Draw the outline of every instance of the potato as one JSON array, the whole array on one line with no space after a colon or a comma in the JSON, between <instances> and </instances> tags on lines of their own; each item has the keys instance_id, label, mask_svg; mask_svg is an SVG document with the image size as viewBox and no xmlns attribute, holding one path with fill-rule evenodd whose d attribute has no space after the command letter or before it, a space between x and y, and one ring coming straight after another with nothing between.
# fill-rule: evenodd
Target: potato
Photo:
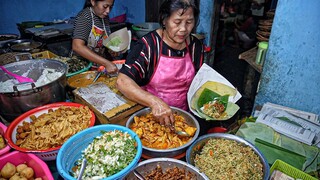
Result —
<instances>
[{"instance_id":1,"label":"potato","mask_svg":"<svg viewBox=\"0 0 320 180\"><path fill-rule=\"evenodd\" d=\"M21 177L24 177L28 179L32 178L34 176L34 172L32 168L31 167L27 167L21 171L20 174Z\"/></svg>"},{"instance_id":2,"label":"potato","mask_svg":"<svg viewBox=\"0 0 320 180\"><path fill-rule=\"evenodd\" d=\"M12 164L9 162L7 162L3 168L1 170L1 174L3 178L9 178L13 176L16 172L16 167Z\"/></svg>"},{"instance_id":3,"label":"potato","mask_svg":"<svg viewBox=\"0 0 320 180\"><path fill-rule=\"evenodd\" d=\"M6 147L6 144L4 139L2 135L0 133L0 149L2 149Z\"/></svg>"},{"instance_id":4,"label":"potato","mask_svg":"<svg viewBox=\"0 0 320 180\"><path fill-rule=\"evenodd\" d=\"M18 164L20 165L16 166L16 169L19 174L23 169L24 169L28 167L26 164Z\"/></svg>"},{"instance_id":5,"label":"potato","mask_svg":"<svg viewBox=\"0 0 320 180\"><path fill-rule=\"evenodd\" d=\"M15 174L11 177L10 178L9 180L19 180L20 178L19 174L17 173Z\"/></svg>"}]
</instances>

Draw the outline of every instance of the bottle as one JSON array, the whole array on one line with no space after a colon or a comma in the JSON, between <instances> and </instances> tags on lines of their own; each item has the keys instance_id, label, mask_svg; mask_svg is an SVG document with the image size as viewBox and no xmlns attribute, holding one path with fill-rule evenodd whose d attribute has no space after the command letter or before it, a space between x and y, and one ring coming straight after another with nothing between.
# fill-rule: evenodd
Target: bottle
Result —
<instances>
[{"instance_id":1,"label":"bottle","mask_svg":"<svg viewBox=\"0 0 320 180\"><path fill-rule=\"evenodd\" d=\"M256 58L256 64L261 65L263 65L265 59L267 48L268 50L268 42L267 42L261 41L263 42L259 42L258 47Z\"/></svg>"}]
</instances>

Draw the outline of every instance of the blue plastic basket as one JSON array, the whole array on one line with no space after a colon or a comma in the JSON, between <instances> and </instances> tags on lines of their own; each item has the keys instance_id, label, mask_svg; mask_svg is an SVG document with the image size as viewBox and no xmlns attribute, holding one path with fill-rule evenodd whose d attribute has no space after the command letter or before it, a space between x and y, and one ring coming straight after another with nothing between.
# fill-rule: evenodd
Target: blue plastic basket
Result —
<instances>
[{"instance_id":1,"label":"blue plastic basket","mask_svg":"<svg viewBox=\"0 0 320 180\"><path fill-rule=\"evenodd\" d=\"M72 176L71 176L69 172L72 172L72 168L77 160L81 158L81 154L84 149L92 142L95 137L101 135L101 131L109 131L118 130L123 132L127 132L129 134L134 138L137 143L137 153L133 161L125 168L119 172L115 174L104 179L105 180L114 180L122 178L133 169L135 168L139 161L142 154L142 144L137 134L136 134L130 129L123 126L110 124L103 125L98 125L84 130L74 135L65 142L62 146L58 153L56 161L57 169L60 175L65 179L72 180L76 179Z\"/></svg>"}]
</instances>

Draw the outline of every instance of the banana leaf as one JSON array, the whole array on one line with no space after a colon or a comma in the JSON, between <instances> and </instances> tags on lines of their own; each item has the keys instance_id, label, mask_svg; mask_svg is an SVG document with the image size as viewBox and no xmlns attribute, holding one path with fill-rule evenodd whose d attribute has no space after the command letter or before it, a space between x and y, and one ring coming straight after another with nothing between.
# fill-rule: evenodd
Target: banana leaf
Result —
<instances>
[{"instance_id":1,"label":"banana leaf","mask_svg":"<svg viewBox=\"0 0 320 180\"><path fill-rule=\"evenodd\" d=\"M196 110L196 106L197 102L196 102L199 98L204 89L206 88L212 91L218 95L221 96L227 95L231 96L235 96L237 93L236 89L233 88L224 84L218 82L212 81L208 81L202 85L196 92L193 96L191 100L191 108L195 110Z\"/></svg>"},{"instance_id":2,"label":"banana leaf","mask_svg":"<svg viewBox=\"0 0 320 180\"><path fill-rule=\"evenodd\" d=\"M192 99L194 99L190 102L194 103L190 106L194 108L201 117L207 120L227 120L231 118L239 109L239 106L233 103L228 101L229 97L229 94L224 95L222 96L208 88L199 88L199 89L195 94ZM222 114L224 115L217 117L212 117L204 113L202 109L203 105L211 101L219 101L225 107L225 111Z\"/></svg>"}]
</instances>

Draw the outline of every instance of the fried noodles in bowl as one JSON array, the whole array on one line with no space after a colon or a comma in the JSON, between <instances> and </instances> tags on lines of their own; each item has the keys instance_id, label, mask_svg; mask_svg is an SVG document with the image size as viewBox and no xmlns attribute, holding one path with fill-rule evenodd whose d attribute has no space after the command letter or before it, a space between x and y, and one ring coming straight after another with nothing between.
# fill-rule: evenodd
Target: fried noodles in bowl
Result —
<instances>
[{"instance_id":1,"label":"fried noodles in bowl","mask_svg":"<svg viewBox=\"0 0 320 180\"><path fill-rule=\"evenodd\" d=\"M23 114L14 120L9 126L5 136L8 140L8 144L13 148L19 151L37 153L41 156L41 153L54 152L56 153L49 158L54 158L61 145L73 135L89 127L94 125L95 119L94 113L86 106L80 104L74 103L60 102L62 103L54 103L33 109Z\"/></svg>"}]
</instances>

